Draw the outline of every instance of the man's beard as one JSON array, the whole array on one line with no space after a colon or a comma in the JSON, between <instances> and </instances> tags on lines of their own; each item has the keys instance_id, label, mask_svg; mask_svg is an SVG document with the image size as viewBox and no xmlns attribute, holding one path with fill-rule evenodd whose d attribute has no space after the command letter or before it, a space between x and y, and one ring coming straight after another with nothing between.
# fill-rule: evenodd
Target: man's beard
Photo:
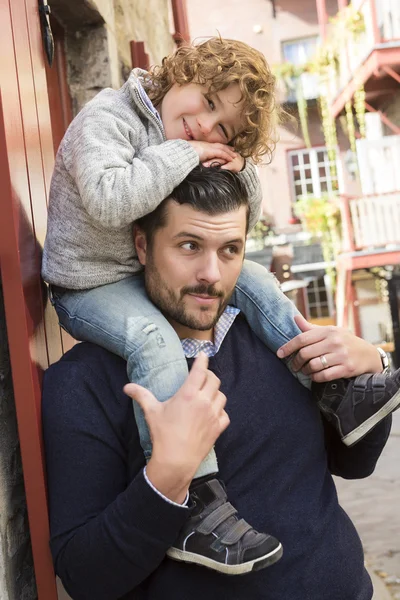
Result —
<instances>
[{"instance_id":1,"label":"man's beard","mask_svg":"<svg viewBox=\"0 0 400 600\"><path fill-rule=\"evenodd\" d=\"M179 295L172 290L162 278L159 272L153 262L152 257L148 255L145 268L145 284L146 292L153 304L157 306L167 319L171 319L180 324L193 330L204 331L211 329L215 326L225 309L231 294L225 296L223 292L215 289L213 285L207 285L187 286L181 289ZM201 320L187 311L184 303L184 299L186 294L199 295L205 295L209 297L219 298L219 302L217 310L209 315L209 320ZM210 307L204 305L199 308L204 314L210 311Z\"/></svg>"}]
</instances>

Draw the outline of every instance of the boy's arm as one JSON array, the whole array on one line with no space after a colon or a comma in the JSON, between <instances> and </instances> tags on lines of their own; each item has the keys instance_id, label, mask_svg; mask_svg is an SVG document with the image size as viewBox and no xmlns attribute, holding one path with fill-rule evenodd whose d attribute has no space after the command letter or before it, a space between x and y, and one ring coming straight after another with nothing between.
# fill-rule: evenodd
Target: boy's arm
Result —
<instances>
[{"instance_id":1,"label":"boy's arm","mask_svg":"<svg viewBox=\"0 0 400 600\"><path fill-rule=\"evenodd\" d=\"M262 189L255 165L253 164L251 160L247 159L245 163L245 168L241 171L238 174L242 181L245 185L248 192L250 208L249 227L250 232L260 218L262 198Z\"/></svg>"},{"instance_id":2,"label":"boy's arm","mask_svg":"<svg viewBox=\"0 0 400 600\"><path fill-rule=\"evenodd\" d=\"M362 439L355 446L348 447L342 442L338 433L334 427L327 421L323 419L325 433L325 437L329 468L332 474L347 479L359 479L367 477L373 473L377 462L384 448L390 433L392 418L390 414Z\"/></svg>"},{"instance_id":3,"label":"boy's arm","mask_svg":"<svg viewBox=\"0 0 400 600\"><path fill-rule=\"evenodd\" d=\"M127 478L127 453L121 433L124 427L127 411L121 408L121 403L130 404L126 396L116 397L115 388L99 375L101 368L92 373L85 362L63 360L46 371L43 398L43 426L46 454L50 512L51 548L56 570L68 592L74 600L116 600L134 589L158 567L186 519L188 509L168 503L151 488L144 478L140 456L132 458L136 475L131 482Z\"/></svg>"},{"instance_id":4,"label":"boy's arm","mask_svg":"<svg viewBox=\"0 0 400 600\"><path fill-rule=\"evenodd\" d=\"M145 127L137 115L125 115L137 120L137 130L130 126L122 116L115 114L115 110L106 105L97 104L83 109L70 126L60 148L58 160L62 159L65 167L77 186L83 205L92 218L107 228L117 228L128 225L137 219L154 210L185 178L199 163L199 155L186 140L172 140L143 148L138 155L139 136L138 130ZM57 195L57 190L53 188L52 193Z\"/></svg>"}]
</instances>

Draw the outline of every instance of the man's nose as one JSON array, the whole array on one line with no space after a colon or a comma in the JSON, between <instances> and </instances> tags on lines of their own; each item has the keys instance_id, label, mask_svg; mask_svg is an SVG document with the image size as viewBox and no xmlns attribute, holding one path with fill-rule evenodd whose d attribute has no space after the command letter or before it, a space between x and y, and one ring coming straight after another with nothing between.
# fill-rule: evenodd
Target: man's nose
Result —
<instances>
[{"instance_id":1,"label":"man's nose","mask_svg":"<svg viewBox=\"0 0 400 600\"><path fill-rule=\"evenodd\" d=\"M199 281L206 282L209 284L214 284L220 281L221 277L218 256L216 255L207 255L203 260L200 266L197 274L197 278Z\"/></svg>"}]
</instances>

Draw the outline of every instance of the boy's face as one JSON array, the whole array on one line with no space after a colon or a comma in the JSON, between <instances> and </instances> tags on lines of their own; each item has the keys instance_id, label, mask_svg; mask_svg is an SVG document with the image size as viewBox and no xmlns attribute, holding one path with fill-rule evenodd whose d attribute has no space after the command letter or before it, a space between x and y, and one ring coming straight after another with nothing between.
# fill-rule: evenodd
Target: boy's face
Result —
<instances>
[{"instance_id":1,"label":"boy's face","mask_svg":"<svg viewBox=\"0 0 400 600\"><path fill-rule=\"evenodd\" d=\"M175 84L167 93L158 107L164 127L167 139L183 139L227 144L242 130L242 112L243 104L240 100L241 94L238 84L232 84L225 89L209 95L208 87L193 83L180 86Z\"/></svg>"}]
</instances>

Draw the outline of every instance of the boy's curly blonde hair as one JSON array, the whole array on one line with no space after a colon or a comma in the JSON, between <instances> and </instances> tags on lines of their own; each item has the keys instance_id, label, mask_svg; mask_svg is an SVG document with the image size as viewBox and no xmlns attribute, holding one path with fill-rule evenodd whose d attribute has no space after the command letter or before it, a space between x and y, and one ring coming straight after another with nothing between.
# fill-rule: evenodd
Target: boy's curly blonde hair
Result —
<instances>
[{"instance_id":1,"label":"boy's curly blonde hair","mask_svg":"<svg viewBox=\"0 0 400 600\"><path fill-rule=\"evenodd\" d=\"M266 154L270 162L277 139L276 127L280 120L281 110L275 99L276 80L262 54L241 41L213 37L196 45L182 46L174 53L163 59L161 66L153 67L148 76L148 93L153 103L157 106L175 82L180 85L192 83L209 86L210 94L227 88L231 83L237 83L241 90L243 103L244 128L230 143L244 158L250 157L258 164Z\"/></svg>"}]
</instances>

